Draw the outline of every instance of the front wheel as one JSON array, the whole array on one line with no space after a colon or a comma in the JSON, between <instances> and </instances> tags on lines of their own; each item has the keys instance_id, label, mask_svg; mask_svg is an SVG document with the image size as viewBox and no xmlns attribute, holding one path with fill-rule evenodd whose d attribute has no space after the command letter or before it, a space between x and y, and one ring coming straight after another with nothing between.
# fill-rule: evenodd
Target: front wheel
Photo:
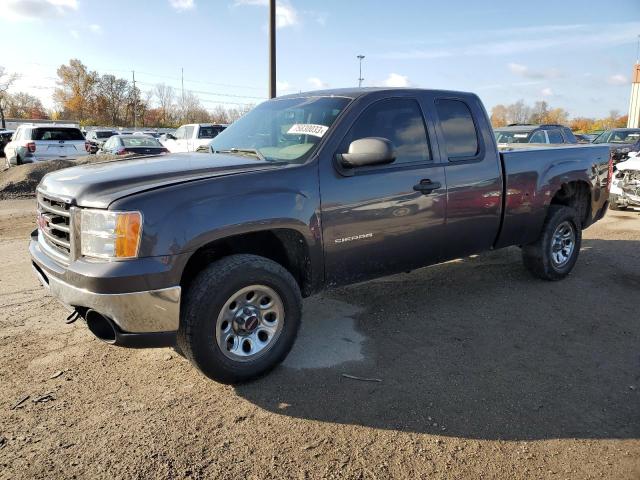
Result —
<instances>
[{"instance_id":1,"label":"front wheel","mask_svg":"<svg viewBox=\"0 0 640 480\"><path fill-rule=\"evenodd\" d=\"M541 233L537 241L531 244L523 246L522 252L524 265L533 275L539 278L552 281L564 278L571 272L577 260L581 246L582 232L577 220L576 210L565 206L551 205Z\"/></svg>"},{"instance_id":2,"label":"front wheel","mask_svg":"<svg viewBox=\"0 0 640 480\"><path fill-rule=\"evenodd\" d=\"M189 360L206 376L222 383L234 384L250 380L263 375L284 360L296 339L301 317L301 297L299 287L290 273L280 265L263 257L242 254L226 257L211 264L194 279L185 295L178 335L178 346Z\"/></svg>"}]
</instances>

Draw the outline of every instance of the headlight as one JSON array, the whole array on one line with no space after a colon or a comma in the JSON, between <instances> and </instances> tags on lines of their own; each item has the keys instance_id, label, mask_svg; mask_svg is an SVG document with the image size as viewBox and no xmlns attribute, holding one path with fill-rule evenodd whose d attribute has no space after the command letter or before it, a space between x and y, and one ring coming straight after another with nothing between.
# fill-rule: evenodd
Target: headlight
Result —
<instances>
[{"instance_id":1,"label":"headlight","mask_svg":"<svg viewBox=\"0 0 640 480\"><path fill-rule=\"evenodd\" d=\"M133 258L137 257L142 228L142 216L140 212L118 212L95 210L81 210L81 254L88 257L122 259Z\"/></svg>"}]
</instances>

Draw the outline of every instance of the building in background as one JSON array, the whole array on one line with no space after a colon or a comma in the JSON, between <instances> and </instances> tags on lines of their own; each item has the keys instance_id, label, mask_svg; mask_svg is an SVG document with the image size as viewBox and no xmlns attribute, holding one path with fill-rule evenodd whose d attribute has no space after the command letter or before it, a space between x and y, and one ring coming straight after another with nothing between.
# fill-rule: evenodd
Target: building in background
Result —
<instances>
[{"instance_id":1,"label":"building in background","mask_svg":"<svg viewBox=\"0 0 640 480\"><path fill-rule=\"evenodd\" d=\"M633 70L629 110L627 128L640 128L640 63L636 63Z\"/></svg>"}]
</instances>

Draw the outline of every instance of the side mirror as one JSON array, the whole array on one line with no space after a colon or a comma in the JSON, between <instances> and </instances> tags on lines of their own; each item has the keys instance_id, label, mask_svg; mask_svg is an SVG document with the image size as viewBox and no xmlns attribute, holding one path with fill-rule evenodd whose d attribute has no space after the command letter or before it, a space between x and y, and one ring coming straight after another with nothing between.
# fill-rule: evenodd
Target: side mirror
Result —
<instances>
[{"instance_id":1,"label":"side mirror","mask_svg":"<svg viewBox=\"0 0 640 480\"><path fill-rule=\"evenodd\" d=\"M385 138L375 137L369 137L353 141L349 146L348 153L338 154L338 159L343 166L349 168L371 165L377 165L391 163L396 159L391 142Z\"/></svg>"},{"instance_id":2,"label":"side mirror","mask_svg":"<svg viewBox=\"0 0 640 480\"><path fill-rule=\"evenodd\" d=\"M171 133L167 133L166 135L166 139L176 140L176 137L172 134Z\"/></svg>"}]
</instances>

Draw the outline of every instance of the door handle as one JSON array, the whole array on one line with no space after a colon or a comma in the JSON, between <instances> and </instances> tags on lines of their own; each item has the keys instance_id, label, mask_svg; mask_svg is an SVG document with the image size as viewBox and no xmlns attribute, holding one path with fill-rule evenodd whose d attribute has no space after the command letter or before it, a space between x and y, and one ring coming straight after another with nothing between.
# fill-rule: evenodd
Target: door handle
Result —
<instances>
[{"instance_id":1,"label":"door handle","mask_svg":"<svg viewBox=\"0 0 640 480\"><path fill-rule=\"evenodd\" d=\"M414 190L423 194L427 195L433 192L433 191L441 188L441 182L433 182L428 179L423 179L417 184L413 186Z\"/></svg>"}]
</instances>

